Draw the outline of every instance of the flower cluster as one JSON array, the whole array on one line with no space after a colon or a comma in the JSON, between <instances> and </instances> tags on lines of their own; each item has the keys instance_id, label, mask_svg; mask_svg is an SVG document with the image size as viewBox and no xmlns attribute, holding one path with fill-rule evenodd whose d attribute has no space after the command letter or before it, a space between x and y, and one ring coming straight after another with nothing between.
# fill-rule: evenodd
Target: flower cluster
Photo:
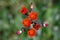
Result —
<instances>
[{"instance_id":1,"label":"flower cluster","mask_svg":"<svg viewBox=\"0 0 60 40\"><path fill-rule=\"evenodd\" d=\"M37 22L33 22L35 19L36 21L38 17L38 13L36 12L31 11L33 10L33 4L31 2L30 9L29 11L27 8L23 6L20 11L22 14L27 15L28 15L24 20L23 18L22 23L25 29L28 29L28 33L27 31L29 37L31 38L36 35L36 31L40 29L42 25ZM21 30L15 33L19 34L25 31L23 30ZM48 26L48 24L44 24L44 26ZM33 24L32 26L30 25Z\"/></svg>"}]
</instances>

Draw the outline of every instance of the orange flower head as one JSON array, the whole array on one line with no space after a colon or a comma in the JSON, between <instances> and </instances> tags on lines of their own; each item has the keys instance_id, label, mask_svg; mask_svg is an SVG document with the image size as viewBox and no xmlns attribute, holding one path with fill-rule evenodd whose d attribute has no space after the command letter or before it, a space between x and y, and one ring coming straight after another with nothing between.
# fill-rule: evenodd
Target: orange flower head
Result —
<instances>
[{"instance_id":1,"label":"orange flower head","mask_svg":"<svg viewBox=\"0 0 60 40\"><path fill-rule=\"evenodd\" d=\"M28 9L27 8L23 6L20 11L22 14L26 14L28 11Z\"/></svg>"},{"instance_id":2,"label":"orange flower head","mask_svg":"<svg viewBox=\"0 0 60 40\"><path fill-rule=\"evenodd\" d=\"M32 23L30 19L27 18L23 20L22 23L25 27L25 28L29 27L31 23Z\"/></svg>"},{"instance_id":3,"label":"orange flower head","mask_svg":"<svg viewBox=\"0 0 60 40\"><path fill-rule=\"evenodd\" d=\"M33 29L28 30L28 36L32 37L31 38L36 35L36 30L32 28Z\"/></svg>"},{"instance_id":4,"label":"orange flower head","mask_svg":"<svg viewBox=\"0 0 60 40\"><path fill-rule=\"evenodd\" d=\"M38 15L38 13L36 12L30 12L29 17L30 18L33 20L36 20Z\"/></svg>"},{"instance_id":5,"label":"orange flower head","mask_svg":"<svg viewBox=\"0 0 60 40\"><path fill-rule=\"evenodd\" d=\"M41 25L37 23L34 25L34 27L37 31L38 30L40 29Z\"/></svg>"}]
</instances>

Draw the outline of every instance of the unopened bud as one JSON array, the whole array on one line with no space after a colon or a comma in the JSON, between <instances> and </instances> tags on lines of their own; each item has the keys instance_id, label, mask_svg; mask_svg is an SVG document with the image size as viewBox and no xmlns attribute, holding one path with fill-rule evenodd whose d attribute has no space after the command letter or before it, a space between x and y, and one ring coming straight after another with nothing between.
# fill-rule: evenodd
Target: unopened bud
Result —
<instances>
[{"instance_id":1,"label":"unopened bud","mask_svg":"<svg viewBox=\"0 0 60 40\"><path fill-rule=\"evenodd\" d=\"M22 30L20 30L15 33L18 34L18 35L22 33Z\"/></svg>"},{"instance_id":2,"label":"unopened bud","mask_svg":"<svg viewBox=\"0 0 60 40\"><path fill-rule=\"evenodd\" d=\"M33 6L34 6L32 2L30 5L31 10L32 8L33 10Z\"/></svg>"},{"instance_id":3,"label":"unopened bud","mask_svg":"<svg viewBox=\"0 0 60 40\"><path fill-rule=\"evenodd\" d=\"M44 23L43 26L46 27L48 26L48 23Z\"/></svg>"},{"instance_id":4,"label":"unopened bud","mask_svg":"<svg viewBox=\"0 0 60 40\"><path fill-rule=\"evenodd\" d=\"M49 21L45 21L43 24L44 27L47 27L49 23L47 22Z\"/></svg>"}]
</instances>

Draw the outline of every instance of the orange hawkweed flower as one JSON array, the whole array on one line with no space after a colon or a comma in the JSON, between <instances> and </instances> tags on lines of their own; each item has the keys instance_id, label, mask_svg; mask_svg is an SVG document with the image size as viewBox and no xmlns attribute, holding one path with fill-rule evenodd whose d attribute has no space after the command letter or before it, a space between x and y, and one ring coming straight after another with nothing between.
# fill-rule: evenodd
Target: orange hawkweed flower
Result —
<instances>
[{"instance_id":1,"label":"orange hawkweed flower","mask_svg":"<svg viewBox=\"0 0 60 40\"><path fill-rule=\"evenodd\" d=\"M34 27L37 31L38 30L40 29L41 25L37 23L34 25Z\"/></svg>"},{"instance_id":2,"label":"orange hawkweed flower","mask_svg":"<svg viewBox=\"0 0 60 40\"><path fill-rule=\"evenodd\" d=\"M28 30L28 36L32 37L31 38L36 35L36 31L33 27L32 29Z\"/></svg>"},{"instance_id":3,"label":"orange hawkweed flower","mask_svg":"<svg viewBox=\"0 0 60 40\"><path fill-rule=\"evenodd\" d=\"M20 11L22 14L26 14L28 11L28 9L27 8L23 6Z\"/></svg>"},{"instance_id":4,"label":"orange hawkweed flower","mask_svg":"<svg viewBox=\"0 0 60 40\"><path fill-rule=\"evenodd\" d=\"M30 19L27 18L23 20L22 23L26 28L30 26L31 22L32 23Z\"/></svg>"},{"instance_id":5,"label":"orange hawkweed flower","mask_svg":"<svg viewBox=\"0 0 60 40\"><path fill-rule=\"evenodd\" d=\"M30 12L30 13L28 17L32 19L32 20L36 20L37 19L38 13L36 12Z\"/></svg>"}]
</instances>

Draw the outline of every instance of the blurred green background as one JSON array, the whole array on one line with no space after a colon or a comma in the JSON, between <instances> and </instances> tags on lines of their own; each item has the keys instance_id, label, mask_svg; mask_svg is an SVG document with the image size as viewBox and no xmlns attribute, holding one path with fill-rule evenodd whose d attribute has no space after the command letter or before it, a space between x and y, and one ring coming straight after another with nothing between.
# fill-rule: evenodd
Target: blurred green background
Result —
<instances>
[{"instance_id":1,"label":"blurred green background","mask_svg":"<svg viewBox=\"0 0 60 40\"><path fill-rule=\"evenodd\" d=\"M0 0L0 40L60 40L60 0ZM38 14L38 19L39 21L42 20L40 21L45 22L45 19L49 24L49 26L47 27L43 27L39 30L37 31L37 35L32 39L29 38L27 34L28 33L22 33L21 35L17 35L16 32L17 31L21 29L23 27L24 27L21 22L21 21L26 17L19 12L20 8L21 10L21 6L23 6L23 5L27 7L29 10L29 6L31 2L34 4L34 9L32 10L38 12L39 16Z\"/></svg>"}]
</instances>

